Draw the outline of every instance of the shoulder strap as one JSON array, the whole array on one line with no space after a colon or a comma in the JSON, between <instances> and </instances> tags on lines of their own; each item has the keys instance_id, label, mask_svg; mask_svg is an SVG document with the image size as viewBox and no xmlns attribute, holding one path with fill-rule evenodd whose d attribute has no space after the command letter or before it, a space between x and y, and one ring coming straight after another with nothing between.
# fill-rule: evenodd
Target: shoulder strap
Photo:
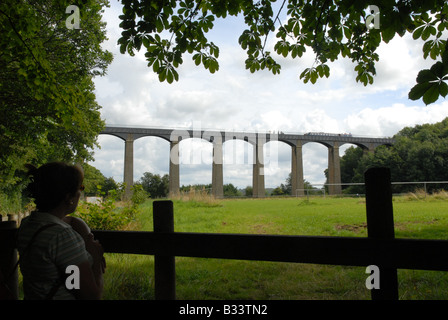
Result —
<instances>
[{"instance_id":1,"label":"shoulder strap","mask_svg":"<svg viewBox=\"0 0 448 320\"><path fill-rule=\"evenodd\" d=\"M57 283L53 286L44 299L47 300L52 300L54 296L60 287L65 282L66 278L65 276L61 276ZM26 251L30 248L38 234L48 228L59 224L55 223L52 223L43 226L35 232L35 233L30 241L28 245L23 252L22 257Z\"/></svg>"},{"instance_id":2,"label":"shoulder strap","mask_svg":"<svg viewBox=\"0 0 448 320\"><path fill-rule=\"evenodd\" d=\"M29 249L35 240L38 234L50 227L57 225L57 223L50 223L39 228L34 234L28 244L23 251L21 256L19 256L19 258L15 265L6 279L9 279L15 271L20 263L21 259Z\"/></svg>"},{"instance_id":3,"label":"shoulder strap","mask_svg":"<svg viewBox=\"0 0 448 320\"><path fill-rule=\"evenodd\" d=\"M52 223L45 225L39 228L34 234L28 244L25 248L22 253L22 256L26 253L34 242L38 234L45 230L46 229L50 227L58 225L57 223Z\"/></svg>"},{"instance_id":4,"label":"shoulder strap","mask_svg":"<svg viewBox=\"0 0 448 320\"><path fill-rule=\"evenodd\" d=\"M33 243L39 233L50 227L57 225L57 223L52 223L43 226L38 229L34 234L28 244L25 248L18 260L10 272L6 277L1 277L0 281L5 288L10 294L10 290L7 285L8 281L13 275L21 261L21 256L22 256L26 253Z\"/></svg>"}]
</instances>

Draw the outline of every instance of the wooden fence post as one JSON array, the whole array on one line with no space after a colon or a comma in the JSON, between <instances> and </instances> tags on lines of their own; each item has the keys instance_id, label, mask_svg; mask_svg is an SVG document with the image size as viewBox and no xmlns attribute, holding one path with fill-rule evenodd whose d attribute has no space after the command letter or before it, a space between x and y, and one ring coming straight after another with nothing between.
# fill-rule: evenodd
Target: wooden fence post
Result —
<instances>
[{"instance_id":1,"label":"wooden fence post","mask_svg":"<svg viewBox=\"0 0 448 320\"><path fill-rule=\"evenodd\" d=\"M6 283L12 294L12 298L18 300L18 271L16 268L12 274L11 273L18 260L17 251L15 244L15 233L17 230L17 225L16 221L4 221L0 223L0 270L2 274L6 279Z\"/></svg>"},{"instance_id":2,"label":"wooden fence post","mask_svg":"<svg viewBox=\"0 0 448 320\"><path fill-rule=\"evenodd\" d=\"M374 239L385 240L394 239L394 229L393 210L390 172L389 168L370 168L365 173L366 199L367 227L368 237ZM371 294L372 300L398 300L398 281L396 268L387 268L377 265L379 269L379 277L380 289L371 289Z\"/></svg>"},{"instance_id":3,"label":"wooden fence post","mask_svg":"<svg viewBox=\"0 0 448 320\"><path fill-rule=\"evenodd\" d=\"M175 257L173 256L157 253L154 258L155 276L155 300L175 300L176 296L175 291ZM154 233L173 233L174 231L173 202L169 200L165 200L161 201L153 201L153 213Z\"/></svg>"}]
</instances>

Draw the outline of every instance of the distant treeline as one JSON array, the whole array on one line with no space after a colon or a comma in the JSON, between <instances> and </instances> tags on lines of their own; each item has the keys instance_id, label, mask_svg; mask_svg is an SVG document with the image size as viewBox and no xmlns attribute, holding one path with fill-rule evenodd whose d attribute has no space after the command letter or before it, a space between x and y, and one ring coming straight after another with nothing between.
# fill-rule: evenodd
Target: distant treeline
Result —
<instances>
[{"instance_id":1,"label":"distant treeline","mask_svg":"<svg viewBox=\"0 0 448 320\"><path fill-rule=\"evenodd\" d=\"M113 178L106 178L98 169L88 165L84 166L85 174L85 195L100 195L101 192L104 196L111 190L119 190L123 189L123 184L115 182ZM149 172L145 172L139 180L133 183L136 184L141 185L144 191L146 191L151 198L164 198L168 196L169 192L169 174L160 175ZM239 189L230 183L223 186L224 197L252 196L252 187L250 186L243 189ZM208 193L211 193L212 184L196 184L194 185L183 185L179 188L181 192L188 192L193 189L196 191L204 191Z\"/></svg>"},{"instance_id":2,"label":"distant treeline","mask_svg":"<svg viewBox=\"0 0 448 320\"><path fill-rule=\"evenodd\" d=\"M84 165L85 177L85 195L90 196L102 196L107 195L110 190L122 191L124 187L122 183L118 183L112 178L107 178L97 169L89 165ZM143 190L146 191L151 198L164 198L168 196L169 192L169 174L162 175L145 172L139 180L134 182L134 185L141 185ZM253 192L252 186L247 186L244 188L239 188L230 183L223 185L223 189L224 197L248 197L252 196ZM291 195L291 174L284 183L275 188L266 188L266 196L274 196ZM209 193L211 194L212 184L195 184L193 185L183 185L179 188L181 192L188 192L192 190ZM309 189L313 188L309 182L305 180L305 188Z\"/></svg>"},{"instance_id":3,"label":"distant treeline","mask_svg":"<svg viewBox=\"0 0 448 320\"><path fill-rule=\"evenodd\" d=\"M388 167L391 171L391 182L399 182L448 181L448 117L442 121L434 124L429 124L417 125L413 127L405 127L394 136L395 142L394 146L381 146L376 148L374 152L367 152L358 147L350 147L341 158L341 181L344 183L360 183L364 182L364 172L371 167ZM393 185L393 192L407 192L415 190L417 188L423 188L423 185L401 184L403 185ZM343 186L343 193L364 193L364 186ZM446 189L448 185L440 184L427 184L427 191L431 192L435 190Z\"/></svg>"}]
</instances>

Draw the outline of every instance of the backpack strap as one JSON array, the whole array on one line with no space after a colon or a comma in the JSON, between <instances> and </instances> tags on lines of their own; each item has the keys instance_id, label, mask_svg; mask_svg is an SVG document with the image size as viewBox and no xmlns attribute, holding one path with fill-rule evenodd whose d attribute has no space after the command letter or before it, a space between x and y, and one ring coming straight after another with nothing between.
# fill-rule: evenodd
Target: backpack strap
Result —
<instances>
[{"instance_id":1,"label":"backpack strap","mask_svg":"<svg viewBox=\"0 0 448 320\"><path fill-rule=\"evenodd\" d=\"M0 281L2 285L5 289L11 293L11 289L9 288L7 284L9 279L13 276L14 273L17 269L21 261L21 259L28 251L31 246L34 242L38 235L39 234L46 229L50 227L58 225L57 223L50 223L39 228L33 235L31 239L28 244L23 251L18 260L10 272L6 277L0 277ZM48 297L52 298L52 297L57 290L56 290L52 289L48 295L47 297ZM54 291L53 295L49 296L53 291L54 290ZM60 286L58 284L57 288Z\"/></svg>"}]
</instances>

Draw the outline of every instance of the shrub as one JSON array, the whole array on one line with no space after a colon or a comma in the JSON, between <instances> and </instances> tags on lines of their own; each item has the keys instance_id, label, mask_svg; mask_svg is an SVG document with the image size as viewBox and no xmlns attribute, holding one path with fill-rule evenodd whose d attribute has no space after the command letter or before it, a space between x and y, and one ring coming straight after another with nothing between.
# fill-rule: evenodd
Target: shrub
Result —
<instances>
[{"instance_id":1,"label":"shrub","mask_svg":"<svg viewBox=\"0 0 448 320\"><path fill-rule=\"evenodd\" d=\"M149 194L144 190L142 185L140 184L134 184L132 188L132 193L131 202L134 204L139 205L146 201L149 197Z\"/></svg>"},{"instance_id":2,"label":"shrub","mask_svg":"<svg viewBox=\"0 0 448 320\"><path fill-rule=\"evenodd\" d=\"M129 222L129 218L118 210L116 210L115 202L112 198L107 198L99 203L94 203L80 202L76 211L74 215L82 219L88 224L91 229L102 230L118 230L120 229Z\"/></svg>"},{"instance_id":3,"label":"shrub","mask_svg":"<svg viewBox=\"0 0 448 320\"><path fill-rule=\"evenodd\" d=\"M2 193L0 193L0 215L15 214L22 211L22 199L20 195L21 194L18 194L10 196L6 194Z\"/></svg>"},{"instance_id":4,"label":"shrub","mask_svg":"<svg viewBox=\"0 0 448 320\"><path fill-rule=\"evenodd\" d=\"M119 203L123 205L118 206L119 191L115 190L110 190L107 197L99 203L94 203L80 202L74 215L79 217L87 223L91 229L102 230L121 230L126 229L129 224L135 220L136 216L139 212L139 205L147 199L147 194L140 185L136 185L133 189L133 195L130 201ZM105 194L100 191L99 192L103 195Z\"/></svg>"}]
</instances>

